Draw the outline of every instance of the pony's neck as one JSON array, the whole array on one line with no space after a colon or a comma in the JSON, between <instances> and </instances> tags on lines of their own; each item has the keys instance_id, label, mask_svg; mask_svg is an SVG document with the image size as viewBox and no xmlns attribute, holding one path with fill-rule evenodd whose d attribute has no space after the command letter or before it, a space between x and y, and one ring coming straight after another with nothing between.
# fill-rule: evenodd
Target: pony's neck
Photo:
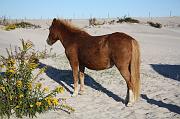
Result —
<instances>
[{"instance_id":1,"label":"pony's neck","mask_svg":"<svg viewBox=\"0 0 180 119\"><path fill-rule=\"evenodd\" d=\"M72 43L73 37L71 37L75 34L71 32L67 29L63 28L64 29L59 29L59 38L61 42L65 49L68 45L69 46L70 43Z\"/></svg>"},{"instance_id":2,"label":"pony's neck","mask_svg":"<svg viewBox=\"0 0 180 119\"><path fill-rule=\"evenodd\" d=\"M81 38L78 38L82 35L90 35L84 31L77 30L75 29L76 30L71 29L64 25L60 25L62 26L59 26L59 38L61 42L65 48L69 46L69 44L75 43L76 41L77 40Z\"/></svg>"}]
</instances>

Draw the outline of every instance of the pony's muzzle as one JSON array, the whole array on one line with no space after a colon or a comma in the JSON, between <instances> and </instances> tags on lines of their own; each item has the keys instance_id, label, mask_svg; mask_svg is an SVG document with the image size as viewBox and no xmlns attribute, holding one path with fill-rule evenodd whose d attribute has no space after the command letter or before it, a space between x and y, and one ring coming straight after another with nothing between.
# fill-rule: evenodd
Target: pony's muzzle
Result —
<instances>
[{"instance_id":1,"label":"pony's muzzle","mask_svg":"<svg viewBox=\"0 0 180 119\"><path fill-rule=\"evenodd\" d=\"M49 37L46 41L48 45L52 46L52 44L50 40L49 41Z\"/></svg>"}]
</instances>

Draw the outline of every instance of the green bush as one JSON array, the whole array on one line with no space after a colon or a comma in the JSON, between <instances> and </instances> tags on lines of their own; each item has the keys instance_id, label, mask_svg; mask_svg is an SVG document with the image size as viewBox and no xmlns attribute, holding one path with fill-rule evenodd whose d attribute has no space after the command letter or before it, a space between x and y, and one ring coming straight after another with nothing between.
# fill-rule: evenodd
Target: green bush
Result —
<instances>
[{"instance_id":1,"label":"green bush","mask_svg":"<svg viewBox=\"0 0 180 119\"><path fill-rule=\"evenodd\" d=\"M151 26L157 28L162 28L162 24L158 23L154 23L149 21L147 23Z\"/></svg>"},{"instance_id":2,"label":"green bush","mask_svg":"<svg viewBox=\"0 0 180 119\"><path fill-rule=\"evenodd\" d=\"M115 23L117 21L114 20L112 20L108 22L110 25Z\"/></svg>"},{"instance_id":3,"label":"green bush","mask_svg":"<svg viewBox=\"0 0 180 119\"><path fill-rule=\"evenodd\" d=\"M118 18L118 19L117 23L121 23L125 22L130 23L139 23L139 21L130 17L126 17L122 18Z\"/></svg>"},{"instance_id":4,"label":"green bush","mask_svg":"<svg viewBox=\"0 0 180 119\"><path fill-rule=\"evenodd\" d=\"M37 28L41 28L41 26L39 25L32 24L28 22L21 22L19 23L11 24L7 24L4 29L7 31L13 30L17 28L35 28L33 29Z\"/></svg>"},{"instance_id":5,"label":"green bush","mask_svg":"<svg viewBox=\"0 0 180 119\"><path fill-rule=\"evenodd\" d=\"M42 28L38 25L35 25L28 22L19 22L21 23L17 23L15 24L17 28Z\"/></svg>"},{"instance_id":6,"label":"green bush","mask_svg":"<svg viewBox=\"0 0 180 119\"><path fill-rule=\"evenodd\" d=\"M12 52L12 50L7 50L8 55L7 57L1 56L0 59L0 117L2 118L6 117L10 118L11 115L15 113L16 117L21 118L24 116L28 116L33 118L36 114L37 113L42 113L52 109L65 109L69 111L74 111L74 109L63 102L63 99L59 98L60 99L56 98L56 94L64 92L64 88L60 86L55 88L54 90L49 91L49 87L41 88L43 87L41 83L39 81L39 76L46 70L46 66L38 70L37 68L39 63L35 61L38 57L35 52L30 52L30 51L32 47L32 43L30 42L24 42L22 39L22 47L17 50L16 48L15 52ZM32 72L36 69L38 71L36 74Z\"/></svg>"}]
</instances>

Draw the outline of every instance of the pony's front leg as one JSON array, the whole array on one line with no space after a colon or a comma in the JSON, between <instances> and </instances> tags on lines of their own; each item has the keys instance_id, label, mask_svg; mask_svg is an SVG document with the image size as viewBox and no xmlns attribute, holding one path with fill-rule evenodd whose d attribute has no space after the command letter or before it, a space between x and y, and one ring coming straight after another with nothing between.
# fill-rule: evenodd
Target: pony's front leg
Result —
<instances>
[{"instance_id":1,"label":"pony's front leg","mask_svg":"<svg viewBox=\"0 0 180 119\"><path fill-rule=\"evenodd\" d=\"M73 75L74 87L74 91L72 95L72 97L79 95L78 94L78 80L79 82L78 73L79 71L78 70L79 64L78 59L75 54L76 53L72 53L72 54L66 52L66 54L68 58L72 69Z\"/></svg>"},{"instance_id":2,"label":"pony's front leg","mask_svg":"<svg viewBox=\"0 0 180 119\"><path fill-rule=\"evenodd\" d=\"M78 79L79 81L78 74L78 63L73 63L72 66L73 77L74 83L74 91L72 95L72 97L74 97L78 95Z\"/></svg>"}]
</instances>

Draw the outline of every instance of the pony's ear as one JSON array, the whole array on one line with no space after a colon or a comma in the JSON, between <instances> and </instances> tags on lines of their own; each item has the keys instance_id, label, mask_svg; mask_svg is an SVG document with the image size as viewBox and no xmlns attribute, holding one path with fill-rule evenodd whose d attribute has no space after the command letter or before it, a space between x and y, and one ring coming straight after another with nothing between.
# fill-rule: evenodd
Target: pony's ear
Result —
<instances>
[{"instance_id":1,"label":"pony's ear","mask_svg":"<svg viewBox=\"0 0 180 119\"><path fill-rule=\"evenodd\" d=\"M54 17L53 22L56 21L56 17L55 19Z\"/></svg>"},{"instance_id":2,"label":"pony's ear","mask_svg":"<svg viewBox=\"0 0 180 119\"><path fill-rule=\"evenodd\" d=\"M55 17L52 22L52 26L53 25L56 23L57 19Z\"/></svg>"}]
</instances>

